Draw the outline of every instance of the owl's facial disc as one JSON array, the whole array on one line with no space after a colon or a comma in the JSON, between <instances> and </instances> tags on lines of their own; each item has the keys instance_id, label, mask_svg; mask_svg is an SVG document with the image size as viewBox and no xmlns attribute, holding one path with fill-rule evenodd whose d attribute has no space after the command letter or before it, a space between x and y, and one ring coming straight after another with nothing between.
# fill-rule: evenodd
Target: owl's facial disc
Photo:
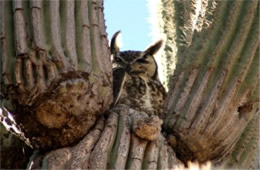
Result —
<instances>
[{"instance_id":1,"label":"owl's facial disc","mask_svg":"<svg viewBox=\"0 0 260 170\"><path fill-rule=\"evenodd\" d=\"M135 75L146 77L154 78L153 77L156 73L157 75L156 69L157 71L157 67L154 59L153 56L149 55L144 55L135 59L133 64L131 64L131 69L130 74Z\"/></svg>"},{"instance_id":2,"label":"owl's facial disc","mask_svg":"<svg viewBox=\"0 0 260 170\"><path fill-rule=\"evenodd\" d=\"M112 68L120 67L123 68L126 66L124 66L126 62L122 57L119 56L121 55L116 55L118 56L114 56L112 62Z\"/></svg>"}]
</instances>

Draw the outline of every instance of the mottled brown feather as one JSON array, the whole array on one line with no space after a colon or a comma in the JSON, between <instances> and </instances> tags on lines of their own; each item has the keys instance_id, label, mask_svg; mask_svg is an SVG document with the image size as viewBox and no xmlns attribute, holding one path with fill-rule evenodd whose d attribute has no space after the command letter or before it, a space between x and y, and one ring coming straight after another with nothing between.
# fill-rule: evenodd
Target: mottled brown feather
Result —
<instances>
[{"instance_id":1,"label":"mottled brown feather","mask_svg":"<svg viewBox=\"0 0 260 170\"><path fill-rule=\"evenodd\" d=\"M111 43L111 49L117 49L113 51L113 61L112 59L113 67L113 81L114 105L126 105L130 107L139 111L147 113L149 115L161 115L163 108L163 104L165 96L165 92L164 88L160 82L158 78L158 70L156 62L153 55L158 51L162 44L162 41L159 41L153 45L149 47L144 51L124 51L120 52L119 47L115 44L118 33L113 36Z\"/></svg>"}]
</instances>

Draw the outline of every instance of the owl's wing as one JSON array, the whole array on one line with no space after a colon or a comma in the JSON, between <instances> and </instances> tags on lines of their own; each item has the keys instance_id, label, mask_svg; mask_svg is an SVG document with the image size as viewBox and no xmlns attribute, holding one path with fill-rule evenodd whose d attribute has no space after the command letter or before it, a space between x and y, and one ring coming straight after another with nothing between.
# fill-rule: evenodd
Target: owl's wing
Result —
<instances>
[{"instance_id":1,"label":"owl's wing","mask_svg":"<svg viewBox=\"0 0 260 170\"><path fill-rule=\"evenodd\" d=\"M114 107L117 103L120 97L123 87L123 86L125 82L125 69L121 68L114 68L113 71L113 94L114 100L113 105Z\"/></svg>"}]
</instances>

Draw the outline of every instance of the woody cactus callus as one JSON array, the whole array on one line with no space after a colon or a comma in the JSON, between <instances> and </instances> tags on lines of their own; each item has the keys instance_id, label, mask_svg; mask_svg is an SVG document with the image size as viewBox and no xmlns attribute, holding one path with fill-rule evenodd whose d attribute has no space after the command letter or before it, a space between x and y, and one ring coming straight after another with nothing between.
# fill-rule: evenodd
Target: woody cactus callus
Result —
<instances>
[{"instance_id":1,"label":"woody cactus callus","mask_svg":"<svg viewBox=\"0 0 260 170\"><path fill-rule=\"evenodd\" d=\"M178 166L183 166L182 162L177 159L172 149L168 144L165 138L162 134L159 134L158 138L152 141L140 138L133 131L133 124L135 124L135 119L137 115L145 114L130 108L118 107L108 111L109 113L106 119L100 117L94 128L92 128L88 134L78 143L75 145L53 150L44 154L39 153L35 153L35 155L28 165L28 169L137 169L135 170L144 169L174 169Z\"/></svg>"},{"instance_id":2,"label":"woody cactus callus","mask_svg":"<svg viewBox=\"0 0 260 170\"><path fill-rule=\"evenodd\" d=\"M23 132L25 138L29 140L30 145L35 148L46 149L59 147L73 143L84 136L95 123L97 116L102 114L108 109L111 102L112 96L110 53L108 47L108 43L105 30L103 11L103 2L94 0L88 1L49 1L37 0L27 1L18 0L14 1L0 1L1 39L1 94L3 98L3 106L7 108L17 125Z\"/></svg>"},{"instance_id":3,"label":"woody cactus callus","mask_svg":"<svg viewBox=\"0 0 260 170\"><path fill-rule=\"evenodd\" d=\"M162 29L166 35L167 41L174 40L175 45L178 49L177 53L170 56L166 54L165 58L172 58L176 57L177 65L173 76L169 75L170 79L169 92L165 105L164 129L167 131L169 141L172 145L179 156L183 160L198 160L202 162L210 159L215 163L221 162L226 156L230 154L247 125L257 112L259 108L259 69L259 43L260 39L259 24L259 0L245 1L209 1L205 0L199 1L174 1L162 0L162 19L166 25ZM172 29L168 28L172 25L166 23L174 21Z\"/></svg>"}]
</instances>

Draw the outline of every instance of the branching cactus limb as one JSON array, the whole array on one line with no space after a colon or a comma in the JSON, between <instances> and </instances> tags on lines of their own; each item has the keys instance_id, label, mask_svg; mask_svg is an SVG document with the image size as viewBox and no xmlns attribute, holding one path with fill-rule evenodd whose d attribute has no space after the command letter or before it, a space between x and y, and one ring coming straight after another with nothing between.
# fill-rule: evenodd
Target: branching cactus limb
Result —
<instances>
[{"instance_id":1,"label":"branching cactus limb","mask_svg":"<svg viewBox=\"0 0 260 170\"><path fill-rule=\"evenodd\" d=\"M213 20L213 14L216 9L217 2L214 0L205 0L197 1L195 0L187 1L161 0L157 7L158 14L156 15L158 18L158 23L152 22L152 27L156 38L157 37L163 37L165 42L164 43L164 49L161 56L158 56L160 65L163 65L159 69L160 78L166 87L166 88L170 88L172 84L173 80L172 74L180 60L183 60L183 56L181 54L185 49L185 47L190 46L193 39L193 35L203 30L204 31L212 24ZM206 39L207 34L203 34L200 39ZM151 4L155 2L151 0ZM195 43L191 45L196 45Z\"/></svg>"},{"instance_id":2,"label":"branching cactus limb","mask_svg":"<svg viewBox=\"0 0 260 170\"><path fill-rule=\"evenodd\" d=\"M32 147L40 149L49 149L64 146L72 143L83 137L95 123L97 117L102 114L108 109L111 102L112 88L110 56L105 29L103 13L103 1L98 1L94 0L88 1L46 1L40 0L24 1L19 0L15 1L0 1L1 21L1 95L3 98L3 104L11 113L17 123L21 128L26 138L30 140Z\"/></svg>"},{"instance_id":3,"label":"branching cactus limb","mask_svg":"<svg viewBox=\"0 0 260 170\"><path fill-rule=\"evenodd\" d=\"M169 135L168 138L177 153L183 161L196 160L203 162L208 160L212 160L214 164L220 163L231 153L233 149L247 125L257 112L258 108L259 96L256 97L257 90L259 85L259 42L260 38L259 25L259 1L254 0L252 1L202 1L188 4L188 1L179 1L172 5L176 6L173 20L177 25L176 37L173 37L178 45L178 50L176 56L177 63L175 72L170 81L169 93L165 103L164 128ZM167 37L172 36L171 32L164 31ZM184 39L178 34L183 32ZM201 11L206 7L205 14ZM162 5L168 1L162 0ZM187 43L181 44L184 40ZM190 10L194 8L199 10ZM190 24L194 25L189 28Z\"/></svg>"},{"instance_id":4,"label":"branching cactus limb","mask_svg":"<svg viewBox=\"0 0 260 170\"><path fill-rule=\"evenodd\" d=\"M29 167L33 167L37 169L41 168L54 169L127 169L168 169L183 165L176 157L171 147L168 145L166 140L161 133L157 140L151 141L139 138L131 128L133 122L131 120L131 115L134 111L126 107L125 108L121 107L120 109L114 109L109 111L108 118L104 119L100 119L96 125L79 143L72 147L67 147L49 152L43 155L41 153L32 160ZM135 111L135 115L141 112Z\"/></svg>"}]
</instances>

